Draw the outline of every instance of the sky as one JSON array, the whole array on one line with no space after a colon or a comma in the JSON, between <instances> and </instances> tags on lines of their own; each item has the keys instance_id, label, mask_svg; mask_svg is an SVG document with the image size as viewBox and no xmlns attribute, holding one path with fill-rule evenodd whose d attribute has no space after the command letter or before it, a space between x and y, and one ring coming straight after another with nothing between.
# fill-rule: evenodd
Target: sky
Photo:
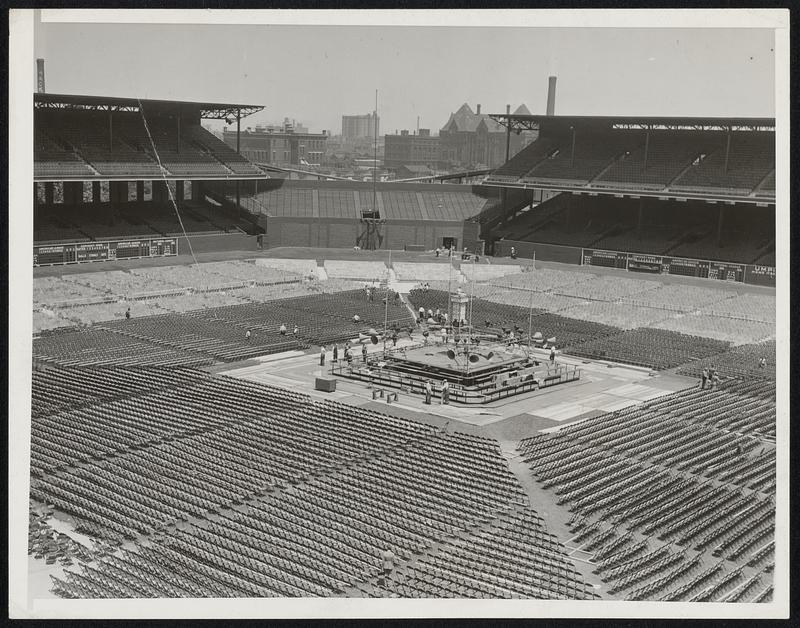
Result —
<instances>
[{"instance_id":1,"label":"sky","mask_svg":"<svg viewBox=\"0 0 800 628\"><path fill-rule=\"evenodd\" d=\"M315 131L341 132L341 115L368 113L374 109L376 88L382 134L404 129L429 128L435 133L464 102L486 113L501 113L524 102L533 114L545 112L548 75L557 75L556 114L585 115L711 116L773 117L775 113L775 63L773 30L750 28L573 28L427 26L194 25L186 24L99 24L38 22L34 34L35 57L45 57L47 92L264 105L265 110L244 120L244 127L293 119Z\"/></svg>"}]
</instances>

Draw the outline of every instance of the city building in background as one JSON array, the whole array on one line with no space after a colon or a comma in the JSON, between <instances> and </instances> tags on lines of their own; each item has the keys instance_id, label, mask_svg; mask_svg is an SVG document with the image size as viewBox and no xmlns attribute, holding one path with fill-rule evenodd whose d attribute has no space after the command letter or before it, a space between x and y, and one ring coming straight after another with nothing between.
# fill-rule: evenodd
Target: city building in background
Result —
<instances>
[{"instance_id":1,"label":"city building in background","mask_svg":"<svg viewBox=\"0 0 800 628\"><path fill-rule=\"evenodd\" d=\"M249 127L240 133L240 153L251 161L279 166L318 166L323 162L326 142L329 136L325 129L320 133L310 133L307 127L286 118L282 125L272 125ZM229 146L236 148L236 130L224 128L223 139Z\"/></svg>"},{"instance_id":2,"label":"city building in background","mask_svg":"<svg viewBox=\"0 0 800 628\"><path fill-rule=\"evenodd\" d=\"M402 130L399 134L385 135L384 163L387 168L398 168L402 166L417 165L426 166L430 168L438 168L441 160L440 153L440 137L432 136L429 129L419 129L419 133L411 133L407 130Z\"/></svg>"},{"instance_id":3,"label":"city building in background","mask_svg":"<svg viewBox=\"0 0 800 628\"><path fill-rule=\"evenodd\" d=\"M487 114L481 112L481 104L477 105L476 112L465 102L456 112L451 114L447 122L439 131L441 159L444 166L460 168L495 168L506 162L506 129L495 121ZM510 156L514 155L535 138L535 134L520 134L512 133L510 137ZM529 115L530 112L523 103L514 111L514 115Z\"/></svg>"},{"instance_id":4,"label":"city building in background","mask_svg":"<svg viewBox=\"0 0 800 628\"><path fill-rule=\"evenodd\" d=\"M342 115L342 137L346 140L354 140L366 138L374 139L375 135L380 135L380 118L375 112L362 115Z\"/></svg>"}]
</instances>

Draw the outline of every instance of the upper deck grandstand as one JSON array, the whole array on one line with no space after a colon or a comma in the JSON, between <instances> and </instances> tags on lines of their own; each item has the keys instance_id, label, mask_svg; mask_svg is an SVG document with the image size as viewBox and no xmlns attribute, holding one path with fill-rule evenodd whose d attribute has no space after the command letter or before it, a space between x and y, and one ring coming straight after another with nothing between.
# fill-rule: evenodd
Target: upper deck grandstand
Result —
<instances>
[{"instance_id":1,"label":"upper deck grandstand","mask_svg":"<svg viewBox=\"0 0 800 628\"><path fill-rule=\"evenodd\" d=\"M191 178L231 178L264 177L263 172L200 125L202 119L239 119L264 108L259 106L230 104L181 102L71 95L34 94L34 181L95 180L136 180L144 177Z\"/></svg>"},{"instance_id":2,"label":"upper deck grandstand","mask_svg":"<svg viewBox=\"0 0 800 628\"><path fill-rule=\"evenodd\" d=\"M627 192L674 199L693 198L762 202L774 201L775 139L775 119L654 118L498 115L494 118L511 129L538 130L539 138L486 178L486 184L508 187L548 187L589 192Z\"/></svg>"}]
</instances>

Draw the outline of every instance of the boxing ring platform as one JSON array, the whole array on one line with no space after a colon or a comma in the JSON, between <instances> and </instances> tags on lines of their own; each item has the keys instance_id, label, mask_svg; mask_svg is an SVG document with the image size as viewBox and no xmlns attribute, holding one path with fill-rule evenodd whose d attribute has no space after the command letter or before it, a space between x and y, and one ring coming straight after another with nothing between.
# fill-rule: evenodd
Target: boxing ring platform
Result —
<instances>
[{"instance_id":1,"label":"boxing ring platform","mask_svg":"<svg viewBox=\"0 0 800 628\"><path fill-rule=\"evenodd\" d=\"M424 395L426 382L430 382L434 398L439 399L443 382L448 382L450 403L467 405L483 405L502 399L566 383L580 380L581 368L573 364L555 363L540 358L526 348L501 342L485 342L429 344L420 343L371 353L365 364L357 353L350 363L342 360L331 365L328 372L334 376L367 382L374 389L388 389Z\"/></svg>"}]
</instances>

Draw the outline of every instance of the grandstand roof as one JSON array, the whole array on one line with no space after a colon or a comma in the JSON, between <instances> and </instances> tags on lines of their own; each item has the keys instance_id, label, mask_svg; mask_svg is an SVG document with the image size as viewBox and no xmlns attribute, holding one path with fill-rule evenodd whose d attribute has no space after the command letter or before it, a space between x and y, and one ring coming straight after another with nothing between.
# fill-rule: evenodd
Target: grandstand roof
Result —
<instances>
[{"instance_id":1,"label":"grandstand roof","mask_svg":"<svg viewBox=\"0 0 800 628\"><path fill-rule=\"evenodd\" d=\"M240 104L158 100L84 95L71 95L44 93L34 93L34 109L43 109L110 111L139 111L140 106L156 108L163 111L172 109L176 111L186 108L199 109L201 118L210 119L217 119L236 118L237 114L244 117L263 110L264 106Z\"/></svg>"},{"instance_id":2,"label":"grandstand roof","mask_svg":"<svg viewBox=\"0 0 800 628\"><path fill-rule=\"evenodd\" d=\"M775 132L775 118L703 117L659 117L637 116L569 116L521 115L516 113L512 114L498 113L488 115L499 124L505 127L511 126L512 130L529 130L538 129L540 124L545 121L551 121L563 124L576 124L585 125L598 124L635 128L662 128L672 130L725 130L732 129L768 131Z\"/></svg>"}]
</instances>

